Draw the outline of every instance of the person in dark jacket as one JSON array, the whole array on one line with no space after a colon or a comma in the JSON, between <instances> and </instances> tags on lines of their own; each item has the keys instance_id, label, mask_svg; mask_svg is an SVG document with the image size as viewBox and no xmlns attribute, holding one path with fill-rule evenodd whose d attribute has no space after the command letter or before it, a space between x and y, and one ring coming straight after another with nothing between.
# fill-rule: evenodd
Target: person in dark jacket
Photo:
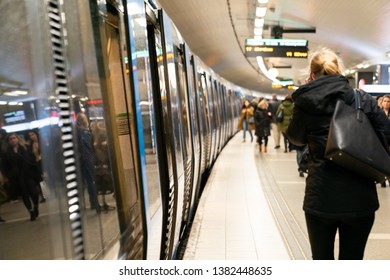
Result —
<instances>
[{"instance_id":1,"label":"person in dark jacket","mask_svg":"<svg viewBox=\"0 0 390 280\"><path fill-rule=\"evenodd\" d=\"M271 113L268 109L268 103L267 101L263 99L258 103L257 110L256 108L254 119L255 117L255 133L257 137L257 142L259 146L259 150L260 152L264 151L266 154L267 150L268 140L268 136L270 136L270 130L272 114ZM263 147L263 140L264 142L264 150Z\"/></svg>"},{"instance_id":2,"label":"person in dark jacket","mask_svg":"<svg viewBox=\"0 0 390 280\"><path fill-rule=\"evenodd\" d=\"M78 145L79 149L79 155L81 166L81 174L83 179L86 183L89 197L90 207L91 209L95 209L97 213L100 213L100 206L98 201L97 190L95 182L95 153L93 145L93 139L92 134L89 128L89 124L87 116L83 113L78 113L76 118L77 128Z\"/></svg>"},{"instance_id":3,"label":"person in dark jacket","mask_svg":"<svg viewBox=\"0 0 390 280\"><path fill-rule=\"evenodd\" d=\"M284 147L285 148L284 152L286 153L292 150L292 147L290 142L286 134L287 128L290 122L291 117L293 110L294 105L293 102L291 95L287 95L283 101L281 103L276 113L279 116L279 112L283 110L283 117L282 121L278 123L279 129L283 137Z\"/></svg>"},{"instance_id":4,"label":"person in dark jacket","mask_svg":"<svg viewBox=\"0 0 390 280\"><path fill-rule=\"evenodd\" d=\"M313 54L310 63L310 77L307 83L293 93L294 108L292 118L287 130L288 139L294 144L302 146L307 144L310 152L308 171L303 206L313 259L329 260L334 259L334 247L336 231L339 235L339 259L363 260L366 243L375 218L375 212L380 207L375 183L347 170L324 158L324 154L332 115L337 100L341 99L352 106L354 102L354 89L349 85L349 81L341 73L341 62L333 50L323 49ZM362 97L363 108L378 133L382 133L386 126L383 113L379 108L374 98L365 93Z\"/></svg>"},{"instance_id":5,"label":"person in dark jacket","mask_svg":"<svg viewBox=\"0 0 390 280\"><path fill-rule=\"evenodd\" d=\"M8 145L3 163L5 167L4 173L6 180L10 182L11 187L20 192L22 196L23 202L30 215L30 220L33 221L39 216L38 201L39 203L39 194L37 186L35 182L35 177L36 163L34 155L30 151L23 138L14 133L10 133L8 136Z\"/></svg>"},{"instance_id":6,"label":"person in dark jacket","mask_svg":"<svg viewBox=\"0 0 390 280\"><path fill-rule=\"evenodd\" d=\"M269 109L272 115L271 126L272 133L271 131L271 133L273 136L275 144L275 149L279 149L280 147L280 142L281 134L277 120L277 116L276 113L281 103L277 98L277 95L273 93L271 101L270 99L268 103L269 105Z\"/></svg>"}]
</instances>

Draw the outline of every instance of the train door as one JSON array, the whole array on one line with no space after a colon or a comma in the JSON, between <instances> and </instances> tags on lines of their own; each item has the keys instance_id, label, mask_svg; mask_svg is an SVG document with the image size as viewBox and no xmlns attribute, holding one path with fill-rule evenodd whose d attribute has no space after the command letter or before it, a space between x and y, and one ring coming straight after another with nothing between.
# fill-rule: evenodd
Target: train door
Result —
<instances>
[{"instance_id":1,"label":"train door","mask_svg":"<svg viewBox=\"0 0 390 280\"><path fill-rule=\"evenodd\" d=\"M187 145L183 147L183 141L182 112L181 96L179 91L177 67L178 52L177 47L173 41L172 27L169 19L162 10L159 10L157 19L150 21L148 26L150 51L153 62L151 62L153 77L153 89L154 95L160 103L155 106L159 108L159 117L162 118L159 139L162 146L162 153L161 158L164 163L160 170L160 177L162 180L161 190L163 198L163 228L161 240L162 244L160 259L170 259L174 257L180 236L180 232L182 217L183 202L185 178L184 165L188 165Z\"/></svg>"},{"instance_id":2,"label":"train door","mask_svg":"<svg viewBox=\"0 0 390 280\"><path fill-rule=\"evenodd\" d=\"M207 88L207 81L206 72L204 72L199 74L199 88L200 104L201 110L200 114L204 128L202 138L202 169L201 167L202 175L210 166L211 151L212 139L212 125L211 121L209 103L208 105L209 94Z\"/></svg>"},{"instance_id":3,"label":"train door","mask_svg":"<svg viewBox=\"0 0 390 280\"><path fill-rule=\"evenodd\" d=\"M197 140L198 136L197 131L197 127L198 127L194 103L193 86L193 76L187 44L181 44L180 48L178 51L179 55L177 57L177 68L178 86L180 94L181 113L183 152L185 179L182 220L181 235L188 225L193 205L193 195L196 191L198 182L199 158L194 154L198 144Z\"/></svg>"},{"instance_id":4,"label":"train door","mask_svg":"<svg viewBox=\"0 0 390 280\"><path fill-rule=\"evenodd\" d=\"M200 195L201 161L201 125L199 120L198 99L197 84L197 80L196 63L194 57L189 52L187 45L183 44L183 51L185 59L185 65L187 82L188 92L188 107L190 108L189 113L190 120L193 150L193 181L191 191L191 203L190 207L192 212L188 213L191 216L186 218L189 220L194 213L196 207L196 203Z\"/></svg>"},{"instance_id":5,"label":"train door","mask_svg":"<svg viewBox=\"0 0 390 280\"><path fill-rule=\"evenodd\" d=\"M224 101L225 95L224 86L220 83L218 83L218 87L220 91L219 101L220 105L221 119L221 140L220 149L221 151L223 147L227 140L227 136L226 138L227 133L226 126L226 118L225 103L225 99Z\"/></svg>"},{"instance_id":6,"label":"train door","mask_svg":"<svg viewBox=\"0 0 390 280\"><path fill-rule=\"evenodd\" d=\"M184 190L183 197L179 197L178 199L183 201L182 207L177 210L181 210L182 222L180 228L180 236L187 225L193 179L192 179L194 163L193 154L193 147L190 123L190 112L188 97L188 88L185 67L184 46L179 47L175 45L174 48L175 66L178 101L178 118L181 130L180 132L183 162Z\"/></svg>"},{"instance_id":7,"label":"train door","mask_svg":"<svg viewBox=\"0 0 390 280\"><path fill-rule=\"evenodd\" d=\"M215 95L215 109L216 113L217 131L217 135L216 158L217 156L221 150L223 142L223 116L221 104L222 93L221 92L220 84L218 81L214 81Z\"/></svg>"},{"instance_id":8,"label":"train door","mask_svg":"<svg viewBox=\"0 0 390 280\"><path fill-rule=\"evenodd\" d=\"M77 2L78 8L73 10L80 12L80 37L74 38L70 48L70 52L80 44L83 48L81 52L74 51L73 53L83 53L82 57L74 57L72 61L75 66L73 70L75 79L74 88L85 89L82 96L88 106L79 109L85 111L91 123L96 123L97 128L102 123L106 131L105 141L109 151L109 169L103 165L96 166L98 174L107 168L116 193L108 198L115 197L117 218L117 226L111 221L102 220L103 226L99 228L106 240L118 240L113 258L134 259L158 259L160 254L161 214L161 198L158 178L158 167L153 108L150 95L150 76L145 49L147 45L144 1L131 0L127 2L124 8L118 1L90 1L86 3ZM90 244L85 247L91 252L94 247L94 240L90 237ZM96 232L96 227L86 224L86 230L90 230L91 234ZM92 18L90 28L87 23L87 18ZM89 7L90 17L84 11ZM134 40L133 34L137 34L138 39ZM100 138L100 134L96 134L94 138ZM104 180L100 185L108 185ZM79 74L82 65L83 75ZM110 204L106 207L110 211ZM118 230L117 237L114 230ZM77 44L77 39L82 42Z\"/></svg>"},{"instance_id":9,"label":"train door","mask_svg":"<svg viewBox=\"0 0 390 280\"><path fill-rule=\"evenodd\" d=\"M230 132L228 128L229 120L230 119L228 115L227 96L226 86L224 84L222 87L222 93L223 91L222 98L222 105L224 113L224 143L226 143L227 142L229 138Z\"/></svg>"},{"instance_id":10,"label":"train door","mask_svg":"<svg viewBox=\"0 0 390 280\"><path fill-rule=\"evenodd\" d=\"M110 151L110 163L112 178L115 188L115 196L118 218L119 240L117 258L130 259L143 259L147 257L147 214L151 208L152 202L146 200L145 190L147 183L145 152L145 143L152 146L147 137L150 132L147 126L143 132L143 120L139 101L140 95L138 88L138 78L130 70L139 62L135 59L131 60L132 56L128 55L130 49L137 48L131 40L126 40L127 34L136 31L125 21L127 20L123 13L123 7L115 1L89 1L91 19L93 48L87 50L95 55L97 69L91 69L92 65L87 62L85 67L87 91L86 97L90 100L101 98L103 105L103 113L101 117L107 131L107 144ZM149 195L156 196L154 200L158 201L158 187L155 187L156 191ZM107 226L102 229L110 231L115 227ZM93 112L87 110L90 120L92 120ZM154 160L149 160L152 166L156 164ZM84 6L80 4L78 9L82 11ZM152 153L150 148L147 152ZM159 207L154 205L155 209Z\"/></svg>"},{"instance_id":11,"label":"train door","mask_svg":"<svg viewBox=\"0 0 390 280\"><path fill-rule=\"evenodd\" d=\"M218 135L218 127L216 107L216 99L215 95L216 95L213 78L210 75L208 80L207 87L209 95L208 102L209 100L209 109L212 113L210 116L210 120L212 125L211 142L211 152L210 161L211 165L215 160L216 156L217 143Z\"/></svg>"}]
</instances>

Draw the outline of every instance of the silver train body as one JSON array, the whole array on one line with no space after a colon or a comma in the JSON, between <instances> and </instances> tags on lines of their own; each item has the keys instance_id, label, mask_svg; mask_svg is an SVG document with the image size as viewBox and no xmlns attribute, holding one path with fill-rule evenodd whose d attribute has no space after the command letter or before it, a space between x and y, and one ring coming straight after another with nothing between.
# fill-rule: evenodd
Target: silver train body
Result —
<instances>
[{"instance_id":1,"label":"silver train body","mask_svg":"<svg viewBox=\"0 0 390 280\"><path fill-rule=\"evenodd\" d=\"M207 176L218 155L229 140L236 132L243 96L251 94L221 78L193 54L174 24L162 9L158 9L143 0L113 1L4 0L0 5L0 78L2 127L9 133L15 132L22 137L26 131L33 129L39 132L44 181L43 185L46 202L40 204L40 216L34 221L30 221L22 203L5 202L0 209L0 213L7 222L0 224L0 259L178 259L178 251L190 225ZM88 187L81 171L84 164L80 159L80 146L76 133L76 115L81 112L87 115L95 153L94 180L100 206L100 213L90 208ZM9 113L19 112L20 119L8 119Z\"/></svg>"}]
</instances>

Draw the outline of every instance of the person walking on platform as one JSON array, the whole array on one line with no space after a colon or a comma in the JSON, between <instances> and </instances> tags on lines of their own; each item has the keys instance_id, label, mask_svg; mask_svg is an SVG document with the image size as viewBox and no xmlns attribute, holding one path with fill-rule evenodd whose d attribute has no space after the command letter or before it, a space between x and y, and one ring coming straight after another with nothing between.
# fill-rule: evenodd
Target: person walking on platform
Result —
<instances>
[{"instance_id":1,"label":"person walking on platform","mask_svg":"<svg viewBox=\"0 0 390 280\"><path fill-rule=\"evenodd\" d=\"M290 122L290 119L293 112L293 107L294 105L292 100L291 95L287 95L278 108L276 115L278 116L281 111L283 111L283 115L282 119L278 122L279 129L283 136L284 146L285 150L283 151L286 153L292 150L292 148L289 141L287 136L286 133L287 128Z\"/></svg>"},{"instance_id":2,"label":"person walking on platform","mask_svg":"<svg viewBox=\"0 0 390 280\"><path fill-rule=\"evenodd\" d=\"M30 153L33 154L36 162L35 169L36 169L34 173L35 175L36 183L39 193L40 198L41 198L40 202L42 203L46 201L46 198L44 194L41 185L42 180L43 182L43 177L42 162L40 148L38 131L31 130L27 132L25 139L27 140L28 146L27 146Z\"/></svg>"},{"instance_id":3,"label":"person walking on platform","mask_svg":"<svg viewBox=\"0 0 390 280\"><path fill-rule=\"evenodd\" d=\"M270 111L268 109L268 102L263 99L263 100L259 102L257 109L256 108L254 119L255 117L255 134L257 137L257 142L259 146L259 150L260 152L264 151L266 154L267 150L268 140L268 136L270 136L270 127L272 115ZM264 150L263 147L263 139L264 141Z\"/></svg>"},{"instance_id":4,"label":"person walking on platform","mask_svg":"<svg viewBox=\"0 0 390 280\"><path fill-rule=\"evenodd\" d=\"M390 120L390 95L387 94L382 97L380 104L380 106L389 120ZM381 185L381 187L385 188L386 186L386 181L384 181Z\"/></svg>"},{"instance_id":5,"label":"person walking on platform","mask_svg":"<svg viewBox=\"0 0 390 280\"><path fill-rule=\"evenodd\" d=\"M39 202L39 192L35 180L36 163L34 155L29 150L26 143L21 137L14 133L10 133L8 136L8 142L9 144L4 158L5 174L6 179L10 182L11 187L21 193L24 205L30 214L30 221L35 221L39 214L38 204Z\"/></svg>"},{"instance_id":6,"label":"person walking on platform","mask_svg":"<svg viewBox=\"0 0 390 280\"><path fill-rule=\"evenodd\" d=\"M324 157L331 118L338 98L344 100L347 104L352 105L354 101L354 89L350 86L347 78L342 75L341 62L337 55L329 49L322 49L311 56L310 63L310 73L307 84L303 85L292 94L294 102L294 109L291 121L287 130L287 135L292 143L301 146L307 144L310 152L303 206L313 259L318 260L333 260L335 239L337 230L339 235L339 253L338 258L342 260L363 260L367 240L375 219L375 213L379 207L379 203L376 186L374 182L347 170ZM362 97L363 107L370 111L367 115L378 132L384 130L387 120L377 105L376 100L366 93Z\"/></svg>"},{"instance_id":7,"label":"person walking on platform","mask_svg":"<svg viewBox=\"0 0 390 280\"><path fill-rule=\"evenodd\" d=\"M277 95L273 93L272 98L268 103L269 103L269 109L272 115L271 124L271 133L274 139L275 145L275 149L279 149L280 147L280 142L281 134L278 123L276 117L276 113L281 103L277 98Z\"/></svg>"},{"instance_id":8,"label":"person walking on platform","mask_svg":"<svg viewBox=\"0 0 390 280\"><path fill-rule=\"evenodd\" d=\"M251 131L255 129L254 116L254 109L253 107L248 100L245 100L243 104L240 118L238 124L238 128L239 130L243 129L243 143L246 142L246 131L248 131L251 137L251 142L253 142L253 136Z\"/></svg>"}]
</instances>

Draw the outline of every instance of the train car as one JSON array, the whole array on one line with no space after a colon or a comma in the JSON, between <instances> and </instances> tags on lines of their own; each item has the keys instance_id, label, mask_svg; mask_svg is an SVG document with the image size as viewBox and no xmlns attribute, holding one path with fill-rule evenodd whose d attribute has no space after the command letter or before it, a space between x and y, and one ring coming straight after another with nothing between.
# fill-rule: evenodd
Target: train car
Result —
<instances>
[{"instance_id":1,"label":"train car","mask_svg":"<svg viewBox=\"0 0 390 280\"><path fill-rule=\"evenodd\" d=\"M6 136L2 141L2 161L3 186L9 196L0 209L0 214L7 221L0 225L0 259L178 259L180 247L191 224L204 183L218 155L229 140L236 132L242 99L248 92L218 76L192 52L167 14L153 3L142 0L71 1L45 0L33 1L11 0L0 3L0 62L0 91L1 125L8 135L15 134L19 137L22 149L29 146L27 135L31 130L38 132L40 152L35 159L41 163L40 179L36 181L36 191L27 193L10 185L12 177L9 158L10 144ZM40 194L41 204L36 202Z\"/></svg>"}]
</instances>

